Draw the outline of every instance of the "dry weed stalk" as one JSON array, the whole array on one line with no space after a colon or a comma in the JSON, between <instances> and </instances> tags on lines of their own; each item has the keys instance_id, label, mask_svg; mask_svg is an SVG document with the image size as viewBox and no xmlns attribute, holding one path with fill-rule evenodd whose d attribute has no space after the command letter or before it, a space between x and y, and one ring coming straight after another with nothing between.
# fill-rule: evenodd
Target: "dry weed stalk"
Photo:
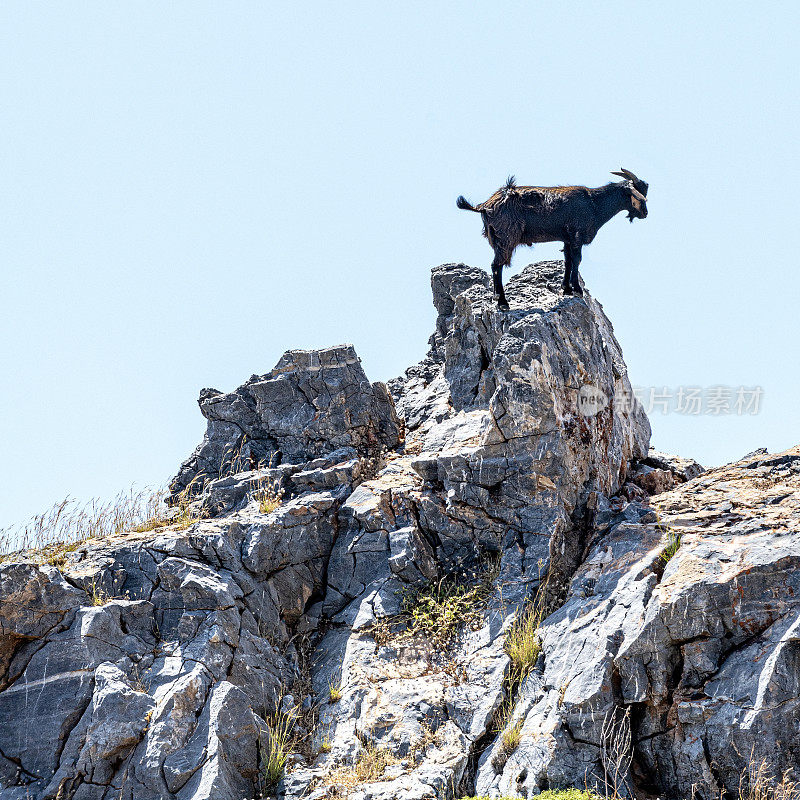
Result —
<instances>
[{"instance_id":1,"label":"dry weed stalk","mask_svg":"<svg viewBox=\"0 0 800 800\"><path fill-rule=\"evenodd\" d=\"M751 753L751 759L740 777L739 786L739 800L800 800L800 783L794 780L790 770L783 773L780 779L776 778L766 758L757 763L754 761Z\"/></svg>"},{"instance_id":2,"label":"dry weed stalk","mask_svg":"<svg viewBox=\"0 0 800 800\"><path fill-rule=\"evenodd\" d=\"M603 783L606 798L617 798L631 796L628 780L633 754L630 717L630 708L622 711L615 706L605 714L601 734L601 761L603 769Z\"/></svg>"}]
</instances>

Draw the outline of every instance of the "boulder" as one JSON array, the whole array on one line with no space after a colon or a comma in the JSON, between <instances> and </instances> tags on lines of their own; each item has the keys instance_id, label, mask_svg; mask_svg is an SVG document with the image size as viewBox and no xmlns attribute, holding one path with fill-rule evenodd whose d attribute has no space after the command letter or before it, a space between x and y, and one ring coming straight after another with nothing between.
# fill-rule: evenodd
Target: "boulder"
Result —
<instances>
[{"instance_id":1,"label":"boulder","mask_svg":"<svg viewBox=\"0 0 800 800\"><path fill-rule=\"evenodd\" d=\"M383 383L369 383L351 344L321 350L294 350L286 352L272 371L264 375L255 375L233 392L225 394L213 389L203 389L198 402L203 415L208 421L206 434L194 452L183 464L170 484L171 502L175 505L187 492L191 497L212 480L259 467L273 467L283 464L300 464L346 447L365 457L380 455L381 450L398 446L401 430L392 399Z\"/></svg>"}]
</instances>

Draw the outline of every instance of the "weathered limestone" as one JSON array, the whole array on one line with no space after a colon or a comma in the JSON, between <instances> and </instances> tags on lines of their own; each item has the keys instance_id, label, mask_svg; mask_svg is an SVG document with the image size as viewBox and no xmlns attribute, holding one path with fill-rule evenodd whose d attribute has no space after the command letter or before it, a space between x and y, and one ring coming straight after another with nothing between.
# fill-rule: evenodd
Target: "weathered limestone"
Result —
<instances>
[{"instance_id":1,"label":"weathered limestone","mask_svg":"<svg viewBox=\"0 0 800 800\"><path fill-rule=\"evenodd\" d=\"M357 800L444 800L470 793L532 796L546 787L601 785L605 775L604 722L630 727L632 752L617 788L623 794L713 798L736 790L748 757L768 758L775 771L800 765L800 569L800 448L775 456L760 450L731 466L706 472L695 462L648 450L650 425L632 396L626 368L610 323L595 299L560 295L560 261L532 265L507 284L511 311L497 311L485 272L458 264L437 267L431 277L437 320L427 357L388 387L369 383L351 346L286 353L273 370L226 394L204 389L199 402L209 430L172 483L172 501L204 519L145 533L124 534L80 545L60 569L23 559L0 562L0 799L196 800L261 796L271 717L279 707L292 716L299 748L276 792L286 800L324 798L333 790ZM404 634L401 613L415 591L455 585L485 588L450 639ZM505 642L510 627L534 598L548 610L538 628L543 652L521 685L511 685ZM367 751L385 754L381 766L354 785L352 767ZM520 746L508 753L496 728L520 725Z\"/></svg>"},{"instance_id":2,"label":"weathered limestone","mask_svg":"<svg viewBox=\"0 0 800 800\"><path fill-rule=\"evenodd\" d=\"M260 466L272 467L282 464L300 464L345 447L354 449L361 456L377 455L383 448L397 446L401 432L392 401L382 383L369 384L352 345L343 345L322 350L286 352L271 372L261 376L254 375L234 392L224 394L214 389L202 389L198 403L208 425L203 441L183 464L170 486L174 503L186 489L192 497L211 479Z\"/></svg>"},{"instance_id":3,"label":"weathered limestone","mask_svg":"<svg viewBox=\"0 0 800 800\"><path fill-rule=\"evenodd\" d=\"M484 754L476 782L479 792L538 791L549 785L577 785L583 773L592 781L603 774L600 752L603 722L616 708L618 717L628 709L635 751L627 787L685 797L696 791L709 798L735 789L748 764L767 760L774 775L798 766L800 723L800 663L797 649L800 603L800 447L774 457L763 454L706 473L655 499L653 510L634 504L641 519L621 521L605 533L600 529L590 553L573 578L566 603L542 624L543 666L530 676L515 714L522 721L523 743L499 772L491 763L498 746ZM678 551L665 564L662 555L674 535L681 535Z\"/></svg>"},{"instance_id":4,"label":"weathered limestone","mask_svg":"<svg viewBox=\"0 0 800 800\"><path fill-rule=\"evenodd\" d=\"M578 522L587 497L598 492L615 493L622 485L629 462L646 455L650 428L639 406L612 400L631 397L631 387L610 325L596 301L561 298L557 262L531 266L509 285L512 312L497 311L484 272L452 265L433 270L432 285L439 317L428 358L390 386L407 426L405 448L375 478L362 484L340 509L341 530L329 562L327 593L322 608L332 623L316 650L315 686L321 697L331 683L342 684L343 698L322 708L321 726L333 748L308 769L295 771L286 783L285 798L323 797L339 763L353 757L362 744L395 752L406 762L398 776L353 791L353 798L440 797L458 788L471 789L473 768L506 695L504 635L518 608L537 588L550 567L563 578L580 555L584 533ZM429 644L417 641L376 646L371 630L380 620L400 612L403 593L447 575L479 573L491 557L499 559L499 575L481 624L452 643L447 653L432 652ZM593 414L581 413L579 395L588 384L607 396L608 404Z\"/></svg>"}]
</instances>

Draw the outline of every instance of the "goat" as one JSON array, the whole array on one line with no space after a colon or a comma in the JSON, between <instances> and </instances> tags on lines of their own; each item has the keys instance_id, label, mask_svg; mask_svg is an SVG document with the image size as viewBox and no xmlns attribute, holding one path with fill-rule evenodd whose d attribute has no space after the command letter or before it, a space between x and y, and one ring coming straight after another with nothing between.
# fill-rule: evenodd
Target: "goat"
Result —
<instances>
[{"instance_id":1,"label":"goat","mask_svg":"<svg viewBox=\"0 0 800 800\"><path fill-rule=\"evenodd\" d=\"M614 173L625 180L596 188L577 186L542 187L516 186L514 176L485 202L473 206L461 195L455 201L458 208L481 213L484 228L483 232L494 252L492 272L495 299L501 311L509 308L502 284L502 268L509 265L514 250L521 244L530 246L536 243L559 241L564 242L565 266L563 289L564 295L583 294L578 277L582 247L592 242L600 228L620 211L627 211L630 222L647 217L646 197L649 185L624 168Z\"/></svg>"}]
</instances>

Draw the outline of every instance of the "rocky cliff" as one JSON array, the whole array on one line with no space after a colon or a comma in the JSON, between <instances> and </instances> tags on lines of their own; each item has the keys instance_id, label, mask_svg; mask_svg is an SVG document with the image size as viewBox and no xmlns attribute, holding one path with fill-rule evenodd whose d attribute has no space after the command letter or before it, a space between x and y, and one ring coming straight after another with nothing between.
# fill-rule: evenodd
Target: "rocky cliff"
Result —
<instances>
[{"instance_id":1,"label":"rocky cliff","mask_svg":"<svg viewBox=\"0 0 800 800\"><path fill-rule=\"evenodd\" d=\"M511 312L497 312L484 271L448 264L431 273L437 320L427 357L388 386L369 382L352 347L287 352L273 370L226 394L207 388L199 398L208 433L171 482L172 524L83 543L57 569L27 557L7 557L0 566L0 799L148 800L257 797L450 798L467 794L531 796L548 787L609 786L619 794L715 797L735 790L748 763L766 758L776 774L800 762L800 449L775 456L761 451L725 468L704 472L696 463L648 451L650 424L635 401L611 324L593 297L561 297L558 261L532 265L508 283Z\"/></svg>"}]
</instances>

